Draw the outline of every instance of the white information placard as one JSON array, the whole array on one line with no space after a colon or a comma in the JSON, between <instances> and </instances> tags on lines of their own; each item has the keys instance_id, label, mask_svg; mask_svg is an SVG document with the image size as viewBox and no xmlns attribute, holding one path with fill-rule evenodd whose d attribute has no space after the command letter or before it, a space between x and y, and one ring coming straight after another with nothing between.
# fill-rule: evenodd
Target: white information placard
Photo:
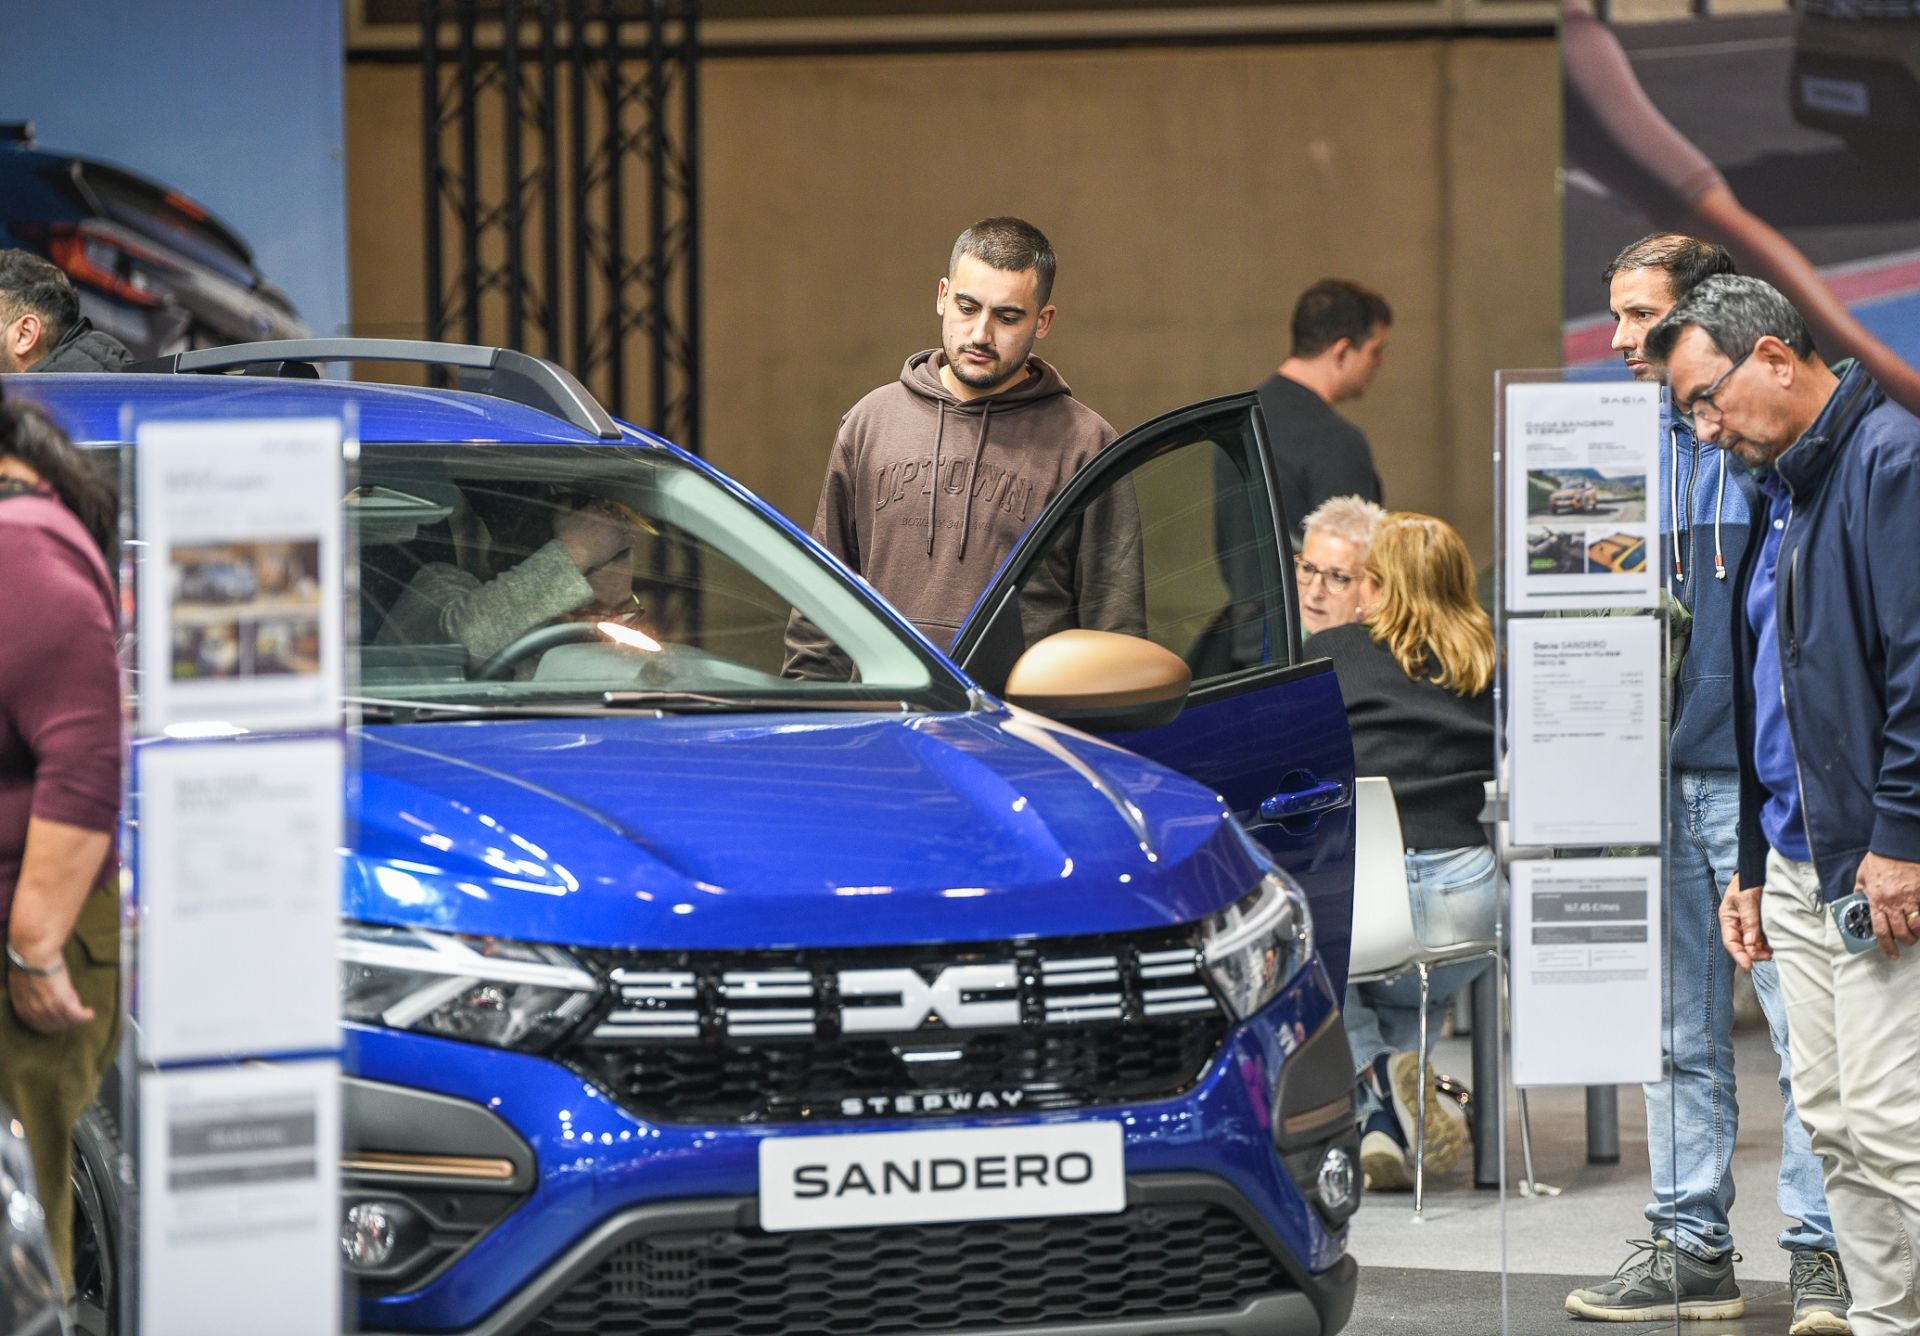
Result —
<instances>
[{"instance_id":1,"label":"white information placard","mask_svg":"<svg viewBox=\"0 0 1920 1336\"><path fill-rule=\"evenodd\" d=\"M1658 1080L1661 1074L1661 861L1658 856L1516 861L1509 868L1513 896L1512 1031L1514 1081L1518 1086L1635 1084Z\"/></svg>"},{"instance_id":2,"label":"white information placard","mask_svg":"<svg viewBox=\"0 0 1920 1336\"><path fill-rule=\"evenodd\" d=\"M140 821L138 900L141 929L141 972L138 1001L143 1059L152 1062L338 1048L339 1035L337 944L343 828L343 744L337 737L305 739L147 744L138 750Z\"/></svg>"},{"instance_id":3,"label":"white information placard","mask_svg":"<svg viewBox=\"0 0 1920 1336\"><path fill-rule=\"evenodd\" d=\"M338 726L342 678L341 609L343 466L341 423L333 418L145 422L137 428L138 515L142 543L136 585L143 732L157 734L213 724L289 730Z\"/></svg>"},{"instance_id":4,"label":"white information placard","mask_svg":"<svg viewBox=\"0 0 1920 1336\"><path fill-rule=\"evenodd\" d=\"M148 1072L141 1076L140 1329L143 1336L336 1336L341 1330L338 1179L339 1065L330 1061Z\"/></svg>"},{"instance_id":5,"label":"white information placard","mask_svg":"<svg viewBox=\"0 0 1920 1336\"><path fill-rule=\"evenodd\" d=\"M1584 608L1653 607L1659 598L1659 568L1653 554L1658 532L1658 387L1650 384L1592 383L1518 383L1506 385L1504 406L1506 477L1506 606L1514 612Z\"/></svg>"},{"instance_id":6,"label":"white information placard","mask_svg":"<svg viewBox=\"0 0 1920 1336\"><path fill-rule=\"evenodd\" d=\"M1655 845L1661 841L1662 785L1660 743L1663 650L1661 621L1651 617L1520 618L1508 622L1511 841L1521 846Z\"/></svg>"}]
</instances>

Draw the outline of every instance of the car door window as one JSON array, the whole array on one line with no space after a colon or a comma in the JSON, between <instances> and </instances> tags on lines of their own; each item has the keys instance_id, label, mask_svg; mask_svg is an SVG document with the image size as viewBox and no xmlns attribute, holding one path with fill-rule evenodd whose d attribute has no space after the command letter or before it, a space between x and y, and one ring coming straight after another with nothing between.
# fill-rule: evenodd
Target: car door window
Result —
<instances>
[{"instance_id":1,"label":"car door window","mask_svg":"<svg viewBox=\"0 0 1920 1336\"><path fill-rule=\"evenodd\" d=\"M1017 557L1010 596L1000 600L964 662L977 681L998 691L1018 654L1048 634L1075 626L1143 636L1187 660L1198 692L1230 683L1253 669L1294 661L1293 604L1253 409L1244 397L1183 411L1141 430L1094 461L1063 497L1064 509L1042 518L1037 543Z\"/></svg>"}]
</instances>

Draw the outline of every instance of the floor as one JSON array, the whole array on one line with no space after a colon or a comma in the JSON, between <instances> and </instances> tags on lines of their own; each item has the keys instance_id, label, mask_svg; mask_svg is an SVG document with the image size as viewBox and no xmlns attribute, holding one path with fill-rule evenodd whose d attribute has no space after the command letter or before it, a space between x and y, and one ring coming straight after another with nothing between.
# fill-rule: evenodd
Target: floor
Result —
<instances>
[{"instance_id":1,"label":"floor","mask_svg":"<svg viewBox=\"0 0 1920 1336\"><path fill-rule=\"evenodd\" d=\"M1620 1091L1620 1163L1606 1167L1586 1164L1585 1093L1578 1089L1545 1089L1529 1092L1535 1168L1542 1183L1559 1188L1558 1195L1521 1196L1518 1118L1509 1116L1509 1191L1475 1190L1467 1165L1430 1184L1422 1219L1414 1219L1411 1194L1370 1195L1351 1226L1351 1251L1363 1267L1359 1296L1348 1331L1358 1336L1379 1332L1417 1332L1427 1336L1533 1336L1537 1333L1653 1332L1676 1324L1576 1323L1560 1306L1569 1289L1608 1277L1649 1229L1641 1214L1648 1197L1644 1104L1637 1087ZM1744 1185L1732 1212L1736 1247L1744 1255L1735 1272L1748 1303L1747 1316L1735 1322L1686 1322L1685 1336L1728 1336L1786 1332L1791 1307L1785 1284L1789 1258L1773 1241L1785 1223L1774 1200L1781 1106L1775 1061L1763 1027L1751 1025L1736 1032L1736 1069L1742 1113L1734 1160L1736 1180ZM1464 1076L1470 1067L1465 1039L1446 1039L1436 1047L1436 1068ZM1507 1273L1502 1321L1502 1256Z\"/></svg>"}]
</instances>

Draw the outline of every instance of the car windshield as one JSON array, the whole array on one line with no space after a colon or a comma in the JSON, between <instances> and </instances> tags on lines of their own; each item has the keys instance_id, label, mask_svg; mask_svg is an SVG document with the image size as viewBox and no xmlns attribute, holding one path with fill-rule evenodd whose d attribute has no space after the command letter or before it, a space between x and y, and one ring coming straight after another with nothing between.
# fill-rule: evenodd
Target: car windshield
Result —
<instances>
[{"instance_id":1,"label":"car windshield","mask_svg":"<svg viewBox=\"0 0 1920 1336\"><path fill-rule=\"evenodd\" d=\"M363 447L356 486L347 498L348 529L358 541L361 601L359 692L370 716L403 719L476 709L967 708L968 692L949 667L882 617L867 594L817 558L758 510L697 469L661 450L623 447L515 447L460 444ZM829 677L788 671L788 646L796 612L810 644L825 643L840 671Z\"/></svg>"}]
</instances>

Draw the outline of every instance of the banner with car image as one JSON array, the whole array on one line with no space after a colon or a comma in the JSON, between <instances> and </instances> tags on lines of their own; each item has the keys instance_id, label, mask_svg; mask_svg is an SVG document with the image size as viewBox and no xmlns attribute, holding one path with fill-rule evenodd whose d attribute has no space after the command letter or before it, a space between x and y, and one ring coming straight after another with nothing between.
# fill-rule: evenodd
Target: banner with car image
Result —
<instances>
[{"instance_id":1,"label":"banner with car image","mask_svg":"<svg viewBox=\"0 0 1920 1336\"><path fill-rule=\"evenodd\" d=\"M324 614L341 606L342 436L337 419L143 423L137 430L143 552L137 568L139 650L146 733L165 733L183 722L220 721L236 733L267 726L292 729L333 727L338 721L343 659L337 617Z\"/></svg>"},{"instance_id":2,"label":"banner with car image","mask_svg":"<svg viewBox=\"0 0 1920 1336\"><path fill-rule=\"evenodd\" d=\"M1506 386L1503 404L1506 514L1506 608L1512 612L1654 606L1658 598L1657 574L1648 554L1654 534L1648 482L1657 476L1659 410L1656 386L1641 384L1514 383Z\"/></svg>"}]
</instances>

